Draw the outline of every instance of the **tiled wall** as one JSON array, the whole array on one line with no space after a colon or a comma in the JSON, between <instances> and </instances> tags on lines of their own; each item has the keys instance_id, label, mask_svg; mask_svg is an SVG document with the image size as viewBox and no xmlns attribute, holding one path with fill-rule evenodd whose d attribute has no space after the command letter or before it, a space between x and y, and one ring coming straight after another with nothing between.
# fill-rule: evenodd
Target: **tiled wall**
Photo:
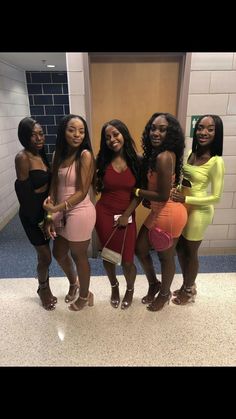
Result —
<instances>
[{"instance_id":1,"label":"tiled wall","mask_svg":"<svg viewBox=\"0 0 236 419\"><path fill-rule=\"evenodd\" d=\"M4 62L0 61L0 230L7 224L10 219L14 216L18 209L18 203L14 188L14 184L16 177L14 160L17 153L22 147L17 136L17 130L20 120L29 114L29 104L26 84L25 73L24 71Z\"/></svg>"},{"instance_id":2,"label":"tiled wall","mask_svg":"<svg viewBox=\"0 0 236 419\"><path fill-rule=\"evenodd\" d=\"M187 115L187 121L186 132L189 136L190 130L191 116L204 114L208 113L217 114L222 118L224 126L224 136L223 157L226 169L224 191L220 202L215 207L215 215L212 223L207 230L201 248L214 252L218 249L236 249L236 53L192 53L191 69ZM191 148L192 138L186 137L186 152Z\"/></svg>"},{"instance_id":3,"label":"tiled wall","mask_svg":"<svg viewBox=\"0 0 236 419\"><path fill-rule=\"evenodd\" d=\"M69 104L68 89L67 72L26 72L27 85L30 105L30 115L34 118L42 125L46 139L46 151L50 162L55 147L57 128L58 123L63 116L69 113Z\"/></svg>"}]
</instances>

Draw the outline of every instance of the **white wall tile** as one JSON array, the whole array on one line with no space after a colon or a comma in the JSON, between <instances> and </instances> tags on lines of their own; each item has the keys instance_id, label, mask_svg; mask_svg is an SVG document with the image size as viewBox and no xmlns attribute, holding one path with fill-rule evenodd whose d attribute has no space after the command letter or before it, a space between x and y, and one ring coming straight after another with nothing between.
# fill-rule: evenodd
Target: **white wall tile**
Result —
<instances>
[{"instance_id":1,"label":"white wall tile","mask_svg":"<svg viewBox=\"0 0 236 419\"><path fill-rule=\"evenodd\" d=\"M224 127L224 135L231 136L235 136L236 134L236 115L231 115L233 116L222 116L222 119Z\"/></svg>"},{"instance_id":2,"label":"white wall tile","mask_svg":"<svg viewBox=\"0 0 236 419\"><path fill-rule=\"evenodd\" d=\"M85 118L85 99L83 95L78 95L74 94L69 96L70 106L70 112L73 113L77 114Z\"/></svg>"},{"instance_id":3,"label":"white wall tile","mask_svg":"<svg viewBox=\"0 0 236 419\"><path fill-rule=\"evenodd\" d=\"M83 53L66 53L67 69L67 71L71 72L72 71L82 71L84 70L83 65Z\"/></svg>"},{"instance_id":4,"label":"white wall tile","mask_svg":"<svg viewBox=\"0 0 236 419\"><path fill-rule=\"evenodd\" d=\"M236 191L236 175L225 175L224 180L224 192L231 191Z\"/></svg>"},{"instance_id":5,"label":"white wall tile","mask_svg":"<svg viewBox=\"0 0 236 419\"><path fill-rule=\"evenodd\" d=\"M232 208L236 208L236 192L234 192L233 202L232 206L234 207Z\"/></svg>"},{"instance_id":6,"label":"white wall tile","mask_svg":"<svg viewBox=\"0 0 236 419\"><path fill-rule=\"evenodd\" d=\"M236 91L236 71L213 71L211 75L210 92L213 93L235 93Z\"/></svg>"},{"instance_id":7,"label":"white wall tile","mask_svg":"<svg viewBox=\"0 0 236 419\"><path fill-rule=\"evenodd\" d=\"M210 241L210 247L213 248L234 248L236 245L236 240L232 240L226 239L228 240L218 240Z\"/></svg>"},{"instance_id":8,"label":"white wall tile","mask_svg":"<svg viewBox=\"0 0 236 419\"><path fill-rule=\"evenodd\" d=\"M236 225L234 224L235 225L231 225L229 226L228 239L235 240L236 240Z\"/></svg>"},{"instance_id":9,"label":"white wall tile","mask_svg":"<svg viewBox=\"0 0 236 419\"><path fill-rule=\"evenodd\" d=\"M230 94L229 97L229 101L228 105L227 114L236 114L236 94Z\"/></svg>"},{"instance_id":10,"label":"white wall tile","mask_svg":"<svg viewBox=\"0 0 236 419\"><path fill-rule=\"evenodd\" d=\"M189 94L198 93L209 93L210 85L210 80L211 72L209 71L191 71L190 78Z\"/></svg>"},{"instance_id":11,"label":"white wall tile","mask_svg":"<svg viewBox=\"0 0 236 419\"><path fill-rule=\"evenodd\" d=\"M215 203L215 208L232 208L233 204L233 200L234 194L233 192L223 192L221 198L220 202L216 204Z\"/></svg>"},{"instance_id":12,"label":"white wall tile","mask_svg":"<svg viewBox=\"0 0 236 419\"><path fill-rule=\"evenodd\" d=\"M192 94L191 96L190 94L188 101L187 114L188 116L195 115L200 115L210 113L220 115L225 115L226 113L228 102L228 95L226 94L216 94L212 95L208 94L208 95L204 94L200 95L196 94Z\"/></svg>"},{"instance_id":13,"label":"white wall tile","mask_svg":"<svg viewBox=\"0 0 236 419\"><path fill-rule=\"evenodd\" d=\"M236 172L236 156L223 156L223 158L225 165L225 173L230 174L235 174Z\"/></svg>"},{"instance_id":14,"label":"white wall tile","mask_svg":"<svg viewBox=\"0 0 236 419\"><path fill-rule=\"evenodd\" d=\"M234 56L233 52L231 53L217 53L206 52L202 53L192 53L191 68L193 70L230 70L232 69Z\"/></svg>"},{"instance_id":15,"label":"white wall tile","mask_svg":"<svg viewBox=\"0 0 236 419\"><path fill-rule=\"evenodd\" d=\"M228 225L209 225L207 228L204 238L204 240L212 240L223 239L227 239L228 229Z\"/></svg>"},{"instance_id":16,"label":"white wall tile","mask_svg":"<svg viewBox=\"0 0 236 419\"><path fill-rule=\"evenodd\" d=\"M69 95L76 94L80 95L84 95L85 94L84 83L84 72L82 71L76 71L74 72L68 72L68 83Z\"/></svg>"},{"instance_id":17,"label":"white wall tile","mask_svg":"<svg viewBox=\"0 0 236 419\"><path fill-rule=\"evenodd\" d=\"M234 136L224 136L223 153L225 156L229 155L233 156L232 155L236 156L236 135Z\"/></svg>"},{"instance_id":18,"label":"white wall tile","mask_svg":"<svg viewBox=\"0 0 236 419\"><path fill-rule=\"evenodd\" d=\"M214 219L213 220L213 224L236 224L236 213L235 209L215 209Z\"/></svg>"}]
</instances>

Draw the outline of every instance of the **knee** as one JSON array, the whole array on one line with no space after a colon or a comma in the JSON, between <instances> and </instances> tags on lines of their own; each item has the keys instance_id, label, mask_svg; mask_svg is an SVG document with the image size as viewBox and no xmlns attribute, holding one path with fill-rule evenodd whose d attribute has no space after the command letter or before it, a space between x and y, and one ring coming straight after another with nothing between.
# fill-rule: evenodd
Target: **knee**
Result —
<instances>
[{"instance_id":1,"label":"knee","mask_svg":"<svg viewBox=\"0 0 236 419\"><path fill-rule=\"evenodd\" d=\"M51 254L47 254L49 255L43 255L39 256L38 261L39 264L41 265L48 266L46 267L50 266L50 265L52 261L52 259Z\"/></svg>"}]
</instances>

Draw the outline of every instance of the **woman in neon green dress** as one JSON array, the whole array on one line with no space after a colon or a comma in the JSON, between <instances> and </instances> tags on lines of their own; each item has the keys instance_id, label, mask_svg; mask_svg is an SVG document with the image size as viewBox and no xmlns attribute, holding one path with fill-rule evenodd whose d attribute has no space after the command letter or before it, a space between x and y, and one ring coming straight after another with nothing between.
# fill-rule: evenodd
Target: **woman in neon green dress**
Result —
<instances>
[{"instance_id":1,"label":"woman in neon green dress","mask_svg":"<svg viewBox=\"0 0 236 419\"><path fill-rule=\"evenodd\" d=\"M221 118L216 115L204 115L198 119L194 129L192 149L188 157L187 163L183 167L183 179L180 191L173 190L171 196L172 200L179 202L185 203L188 213L188 220L179 239L176 249L183 276L183 284L180 289L174 292L175 298L171 301L178 305L183 305L194 301L197 292L195 282L198 272L199 265L198 258L198 250L203 239L206 228L212 222L214 214L214 204L219 203L224 185L224 163L222 158L223 146L223 124ZM207 191L209 183L211 186L211 193Z\"/></svg>"}]
</instances>

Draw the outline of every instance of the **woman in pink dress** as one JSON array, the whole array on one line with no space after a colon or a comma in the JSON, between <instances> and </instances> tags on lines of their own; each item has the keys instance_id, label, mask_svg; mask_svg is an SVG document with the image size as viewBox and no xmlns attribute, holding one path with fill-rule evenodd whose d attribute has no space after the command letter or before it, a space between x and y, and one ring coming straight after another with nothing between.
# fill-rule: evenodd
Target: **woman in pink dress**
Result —
<instances>
[{"instance_id":1,"label":"woman in pink dress","mask_svg":"<svg viewBox=\"0 0 236 419\"><path fill-rule=\"evenodd\" d=\"M80 311L86 304L93 306L93 294L89 291L90 277L90 267L87 253L89 244L96 219L96 213L95 208L88 194L90 186L94 184L95 164L87 125L85 121L82 117L70 114L64 117L59 124L57 138L55 153L53 161L53 172L50 195L44 202L44 207L48 212L47 219L49 224L48 229L50 236L54 239L53 254L59 264L62 268L69 280L70 284L69 291L65 298L66 303L75 299L77 290L79 287L79 296L77 300L68 307L73 311ZM75 272L73 261L76 267Z\"/></svg>"}]
</instances>

